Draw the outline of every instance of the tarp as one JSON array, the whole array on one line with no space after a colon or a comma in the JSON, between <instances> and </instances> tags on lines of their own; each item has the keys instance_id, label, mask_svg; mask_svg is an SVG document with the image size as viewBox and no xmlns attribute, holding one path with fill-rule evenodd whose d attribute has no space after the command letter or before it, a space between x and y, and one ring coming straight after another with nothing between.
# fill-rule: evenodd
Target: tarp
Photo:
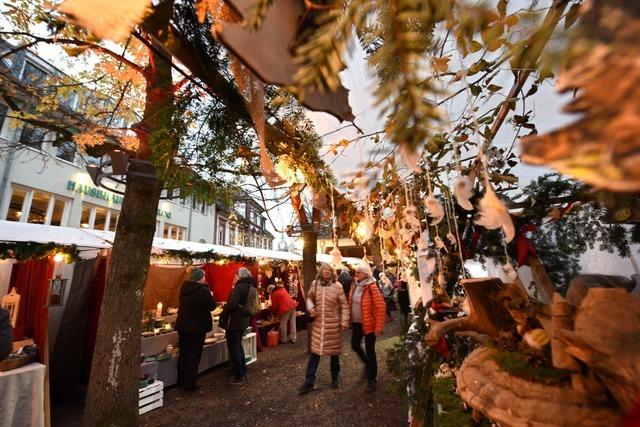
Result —
<instances>
[{"instance_id":1,"label":"tarp","mask_svg":"<svg viewBox=\"0 0 640 427\"><path fill-rule=\"evenodd\" d=\"M316 253L316 258L317 262L319 262L331 264L332 262L332 257L330 254L318 253L317 255ZM352 265L357 265L361 263L363 259L352 257L342 257L342 262L354 266Z\"/></svg>"},{"instance_id":2,"label":"tarp","mask_svg":"<svg viewBox=\"0 0 640 427\"><path fill-rule=\"evenodd\" d=\"M88 233L83 230L74 228L17 222L0 220L0 241L9 242L30 242L45 243L54 242L61 245L70 245L74 244L81 248L110 248L111 244L98 236Z\"/></svg>"}]
</instances>

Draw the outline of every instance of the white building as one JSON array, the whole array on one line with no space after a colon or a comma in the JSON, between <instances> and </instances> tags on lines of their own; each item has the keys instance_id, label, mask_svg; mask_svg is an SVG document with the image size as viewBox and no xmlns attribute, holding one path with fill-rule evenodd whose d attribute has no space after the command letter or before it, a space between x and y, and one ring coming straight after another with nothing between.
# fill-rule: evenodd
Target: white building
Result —
<instances>
[{"instance_id":1,"label":"white building","mask_svg":"<svg viewBox=\"0 0 640 427\"><path fill-rule=\"evenodd\" d=\"M75 144L69 141L54 145L48 131L11 118L11 109L0 100L0 219L12 221L115 231L123 199L121 195L96 187L85 168L88 156L78 154ZM234 201L234 206L226 210L220 203L209 205L195 198L161 200L158 206L156 236L165 238L221 244L236 244L272 249L273 236L266 230L266 223L261 206L245 194L240 194ZM58 75L62 72L26 50L12 55L0 65L7 68L22 81L38 81L49 75ZM74 99L69 99L69 107L75 110L81 110ZM0 42L0 54L8 47ZM95 162L100 159L88 159Z\"/></svg>"}]
</instances>

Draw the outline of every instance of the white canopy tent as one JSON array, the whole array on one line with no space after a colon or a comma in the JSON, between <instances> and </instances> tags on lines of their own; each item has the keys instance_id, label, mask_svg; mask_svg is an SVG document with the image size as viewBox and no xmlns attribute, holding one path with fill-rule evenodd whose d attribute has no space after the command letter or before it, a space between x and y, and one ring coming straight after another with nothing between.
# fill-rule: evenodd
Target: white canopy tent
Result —
<instances>
[{"instance_id":1,"label":"white canopy tent","mask_svg":"<svg viewBox=\"0 0 640 427\"><path fill-rule=\"evenodd\" d=\"M95 249L112 248L110 242L103 238L86 232L80 229L66 227L54 226L8 221L1 220L0 223L0 241L9 242L25 242L48 243L53 242L60 245L75 245L81 248L90 248Z\"/></svg>"},{"instance_id":2,"label":"white canopy tent","mask_svg":"<svg viewBox=\"0 0 640 427\"><path fill-rule=\"evenodd\" d=\"M276 259L288 261L302 261L302 257L298 254L290 252L281 251L277 251L259 248L247 247L236 245L230 246L240 251L242 255L248 257L263 258Z\"/></svg>"}]
</instances>

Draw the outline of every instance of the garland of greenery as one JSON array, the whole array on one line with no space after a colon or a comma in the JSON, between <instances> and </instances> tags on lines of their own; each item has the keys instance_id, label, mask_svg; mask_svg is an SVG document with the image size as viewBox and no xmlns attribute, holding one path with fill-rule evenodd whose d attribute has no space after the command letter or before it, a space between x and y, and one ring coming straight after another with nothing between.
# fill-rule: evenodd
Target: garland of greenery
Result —
<instances>
[{"instance_id":1,"label":"garland of greenery","mask_svg":"<svg viewBox=\"0 0 640 427\"><path fill-rule=\"evenodd\" d=\"M2 242L0 245L0 259L15 259L20 262L31 260L37 260L49 257L58 254L62 254L64 262L71 263L80 260L79 251L77 245L62 245L51 242L47 243L29 242Z\"/></svg>"},{"instance_id":2,"label":"garland of greenery","mask_svg":"<svg viewBox=\"0 0 640 427\"><path fill-rule=\"evenodd\" d=\"M151 255L152 259L159 261L169 262L178 260L180 263L189 265L194 263L201 262L210 263L215 262L219 263L236 262L252 266L259 262L257 257L249 257L241 255L222 255L213 251L199 252L190 252L186 250L164 250L160 253ZM291 261L281 260L269 260L268 265L273 268L280 267L288 265ZM259 265L267 265L262 263Z\"/></svg>"}]
</instances>

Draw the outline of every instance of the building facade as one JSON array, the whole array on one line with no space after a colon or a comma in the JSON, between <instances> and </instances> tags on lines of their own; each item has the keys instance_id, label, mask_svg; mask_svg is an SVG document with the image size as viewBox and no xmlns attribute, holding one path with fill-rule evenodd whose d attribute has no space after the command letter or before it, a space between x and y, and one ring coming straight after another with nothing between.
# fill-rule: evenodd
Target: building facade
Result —
<instances>
[{"instance_id":1,"label":"building facade","mask_svg":"<svg viewBox=\"0 0 640 427\"><path fill-rule=\"evenodd\" d=\"M29 125L12 118L12 110L0 100L0 219L48 225L115 231L123 199L122 195L96 187L86 169L86 164L101 161L80 152L72 141L54 143L49 131ZM156 237L221 244L238 244L268 249L272 248L273 237L266 228L266 223L261 206L244 193L240 193L234 200L234 207L224 208L221 203L208 204L194 197L161 200L157 211L156 222ZM9 68L22 82L33 82L61 72L35 55L25 51L0 65ZM78 107L71 98L68 106L74 110ZM0 56L7 46L0 44ZM125 188L121 186L115 188L122 192Z\"/></svg>"}]
</instances>

